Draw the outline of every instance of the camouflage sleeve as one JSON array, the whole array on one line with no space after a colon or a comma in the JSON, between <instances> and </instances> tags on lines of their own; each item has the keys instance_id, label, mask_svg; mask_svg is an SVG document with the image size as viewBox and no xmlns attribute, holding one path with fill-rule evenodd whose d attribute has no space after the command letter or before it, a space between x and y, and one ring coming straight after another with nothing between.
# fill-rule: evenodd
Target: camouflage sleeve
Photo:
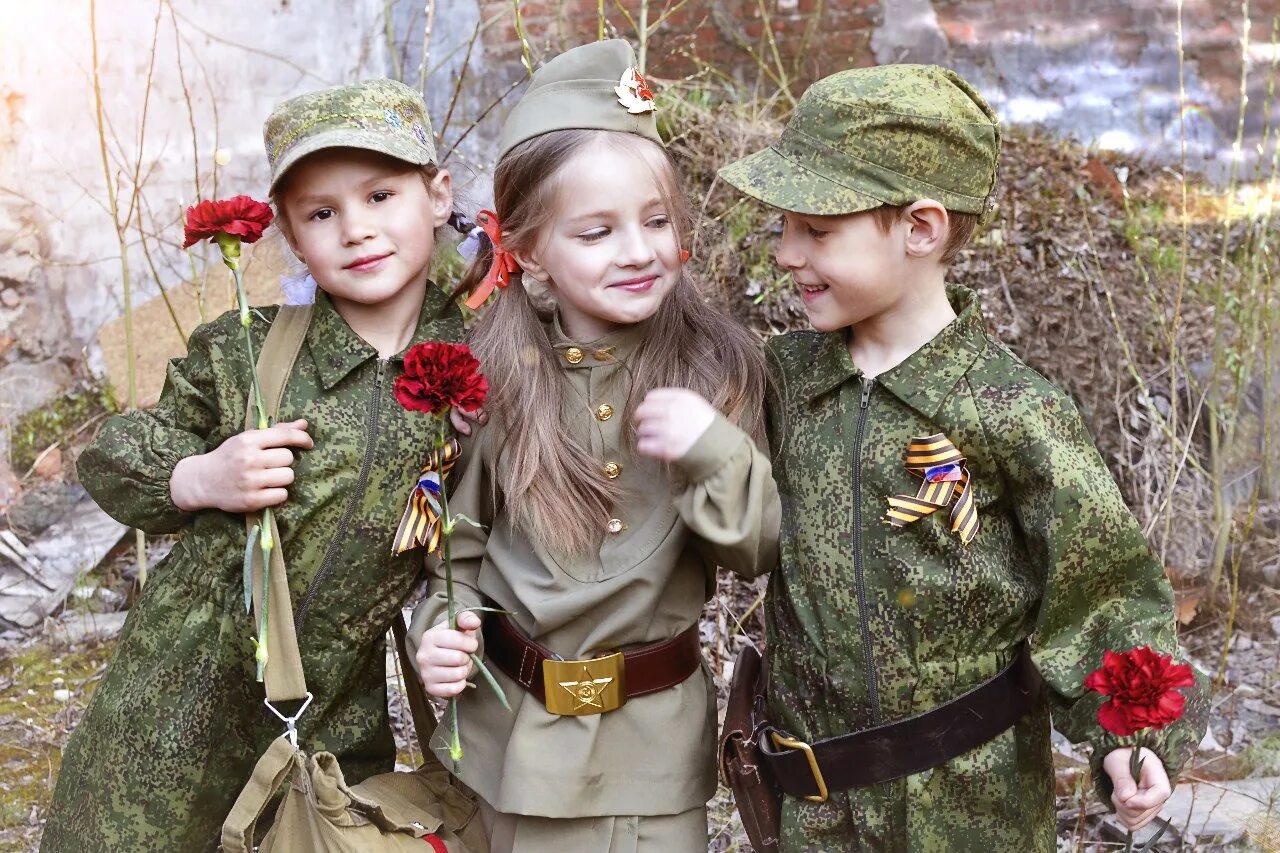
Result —
<instances>
[{"instance_id":1,"label":"camouflage sleeve","mask_svg":"<svg viewBox=\"0 0 1280 853\"><path fill-rule=\"evenodd\" d=\"M456 524L450 539L450 559L456 610L484 606L485 600L478 586L478 578L494 513L491 468L486 456L488 444L486 438L495 432L495 427L474 428L472 438L460 437L460 456L445 484L450 515L456 518L462 514L483 526L478 528L464 521ZM410 655L416 655L422 634L444 620L448 609L445 567L442 559L434 555L426 555L428 581L426 595L414 609L406 640ZM483 639L481 635L478 654L483 656Z\"/></svg>"},{"instance_id":2,"label":"camouflage sleeve","mask_svg":"<svg viewBox=\"0 0 1280 853\"><path fill-rule=\"evenodd\" d=\"M221 331L225 318L198 327L189 338L187 356L170 360L159 401L151 408L111 417L76 462L80 482L107 513L122 523L155 534L177 532L194 516L174 506L169 485L173 469L181 459L208 451L211 436L227 412L220 412L216 376L221 372L215 362L218 340L226 336Z\"/></svg>"},{"instance_id":3,"label":"camouflage sleeve","mask_svg":"<svg viewBox=\"0 0 1280 853\"><path fill-rule=\"evenodd\" d=\"M768 454L762 451L749 436L722 415L718 415L685 455L672 466L682 475L688 485L675 497L675 505L684 521L697 536L698 545L709 561L746 577L756 577L773 569L777 562L781 508Z\"/></svg>"},{"instance_id":4,"label":"camouflage sleeve","mask_svg":"<svg viewBox=\"0 0 1280 853\"><path fill-rule=\"evenodd\" d=\"M1023 390L1026 396L1016 404L987 394L983 428L991 439L1011 492L1010 499L1034 564L1044 566L1043 594L1032 640L1033 657L1046 682L1055 727L1073 742L1092 741L1093 777L1101 800L1110 805L1111 784L1100 763L1111 750L1127 745L1101 728L1096 719L1102 697L1083 688L1084 676L1101 665L1104 650L1122 651L1145 645L1165 654L1178 655L1171 586L1092 440L1079 413L1065 395L1037 375ZM1182 719L1157 733L1146 733L1146 744L1158 754L1172 781L1199 741L1207 721L1207 693L1202 682L1187 691L1187 707ZM984 394L978 394L980 412L984 407Z\"/></svg>"}]
</instances>

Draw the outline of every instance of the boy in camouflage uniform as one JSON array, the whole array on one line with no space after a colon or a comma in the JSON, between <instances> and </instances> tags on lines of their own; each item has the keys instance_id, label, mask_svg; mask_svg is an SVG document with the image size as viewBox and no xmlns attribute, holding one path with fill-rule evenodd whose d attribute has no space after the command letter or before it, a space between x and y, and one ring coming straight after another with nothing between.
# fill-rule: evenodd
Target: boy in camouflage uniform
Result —
<instances>
[{"instance_id":1,"label":"boy in camouflage uniform","mask_svg":"<svg viewBox=\"0 0 1280 853\"><path fill-rule=\"evenodd\" d=\"M783 795L780 841L782 850L1053 851L1055 822L1049 719L1073 741L1091 740L1098 791L1132 828L1152 820L1171 791L1166 773L1181 766L1205 728L1204 689L1191 689L1183 719L1154 735L1138 781L1128 774L1128 749L1097 725L1098 696L1084 692L1083 679L1102 662L1103 652L1147 645L1165 654L1177 651L1170 586L1068 397L987 334L975 293L945 284L946 270L984 212L994 189L1000 134L994 112L960 76L939 67L889 66L841 72L809 88L777 144L720 170L731 186L782 211L786 226L775 256L800 289L814 330L783 335L769 344L778 384L770 419L775 473L783 502L782 556L767 595L767 713L773 726L808 744L924 713L992 679L1028 646L1044 691L1026 690L1028 712L980 746L899 778L831 793L822 803ZM907 468L908 450L946 456L949 466Z\"/></svg>"},{"instance_id":2,"label":"boy in camouflage uniform","mask_svg":"<svg viewBox=\"0 0 1280 853\"><path fill-rule=\"evenodd\" d=\"M264 127L281 228L320 286L301 352L282 398L278 426L244 432L250 364L236 311L194 330L185 357L173 360L158 405L112 418L78 461L83 485L115 519L155 534L182 533L130 611L115 655L64 755L41 848L46 851L196 851L217 849L222 823L259 757L283 729L263 705L264 687L256 681L252 623L243 596L244 513L275 505L302 659L314 700L298 720L299 743L307 752L332 751L350 784L394 767L395 750L386 703L383 636L417 581L422 565L421 551L392 555L392 538L432 440L428 415L406 411L391 395L408 345L425 340L457 340L463 331L458 311L426 277L436 229L451 215L448 173L436 169L430 126L420 94L393 80L379 80L302 95L279 106ZM250 334L259 353L277 308L252 311Z\"/></svg>"}]
</instances>

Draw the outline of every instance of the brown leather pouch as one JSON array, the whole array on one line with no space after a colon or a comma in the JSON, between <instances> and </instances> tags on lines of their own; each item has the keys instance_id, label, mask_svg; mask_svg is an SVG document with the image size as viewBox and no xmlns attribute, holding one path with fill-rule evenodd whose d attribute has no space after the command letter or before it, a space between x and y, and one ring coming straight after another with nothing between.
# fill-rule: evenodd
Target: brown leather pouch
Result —
<instances>
[{"instance_id":1,"label":"brown leather pouch","mask_svg":"<svg viewBox=\"0 0 1280 853\"><path fill-rule=\"evenodd\" d=\"M762 657L751 644L742 649L736 661L719 750L720 768L725 782L731 789L748 838L756 853L777 853L780 816L780 793L769 777L762 771L759 747L760 733L768 723L764 713L765 678Z\"/></svg>"}]
</instances>

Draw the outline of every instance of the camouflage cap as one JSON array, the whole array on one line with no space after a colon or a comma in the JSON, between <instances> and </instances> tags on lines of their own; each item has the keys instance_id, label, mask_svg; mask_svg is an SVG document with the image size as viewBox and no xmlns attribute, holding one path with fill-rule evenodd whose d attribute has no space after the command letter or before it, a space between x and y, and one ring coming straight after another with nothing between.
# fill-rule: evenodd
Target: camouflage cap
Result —
<instances>
[{"instance_id":1,"label":"camouflage cap","mask_svg":"<svg viewBox=\"0 0 1280 853\"><path fill-rule=\"evenodd\" d=\"M264 124L264 141L271 172L269 192L273 194L280 179L287 170L308 154L328 148L347 147L371 150L417 165L437 162L431 125L422 96L413 88L392 79L375 79L351 85L338 86L305 94L286 101L276 107Z\"/></svg>"},{"instance_id":2,"label":"camouflage cap","mask_svg":"<svg viewBox=\"0 0 1280 853\"><path fill-rule=\"evenodd\" d=\"M931 197L953 211L983 214L994 189L1001 136L995 112L966 81L950 69L921 65L887 65L843 71L812 84L802 97L776 144L718 170L721 178L744 193L777 208L800 213L838 216L886 205L902 205Z\"/></svg>"},{"instance_id":3,"label":"camouflage cap","mask_svg":"<svg viewBox=\"0 0 1280 853\"><path fill-rule=\"evenodd\" d=\"M652 93L638 71L634 51L626 40L612 39L579 46L562 53L537 70L520 100L507 116L499 138L499 158L521 142L556 130L573 129L598 129L632 133L662 144L656 124Z\"/></svg>"}]
</instances>

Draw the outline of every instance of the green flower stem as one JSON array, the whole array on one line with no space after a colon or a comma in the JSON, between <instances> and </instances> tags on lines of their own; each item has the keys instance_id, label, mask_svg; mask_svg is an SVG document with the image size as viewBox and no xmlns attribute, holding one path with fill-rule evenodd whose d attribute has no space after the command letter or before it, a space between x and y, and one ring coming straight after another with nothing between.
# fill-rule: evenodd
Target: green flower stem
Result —
<instances>
[{"instance_id":1,"label":"green flower stem","mask_svg":"<svg viewBox=\"0 0 1280 853\"><path fill-rule=\"evenodd\" d=\"M1142 740L1141 735L1135 735L1129 761L1129 771L1136 785L1139 783L1143 760L1141 756ZM1125 853L1134 853L1134 834L1132 830L1126 830L1126 836Z\"/></svg>"},{"instance_id":2,"label":"green flower stem","mask_svg":"<svg viewBox=\"0 0 1280 853\"><path fill-rule=\"evenodd\" d=\"M248 358L250 378L256 413L256 423L258 430L270 427L256 367L257 360L250 330L252 320L239 261L241 253L241 238L221 231L215 239L221 251L224 263L232 272L236 288L237 304ZM271 531L273 515L270 508L264 508L261 515L259 542L263 563L262 598L258 637L254 639L257 680L262 682L268 657L267 638L267 613L271 551L275 545Z\"/></svg>"},{"instance_id":3,"label":"green flower stem","mask_svg":"<svg viewBox=\"0 0 1280 853\"><path fill-rule=\"evenodd\" d=\"M441 524L443 559L445 571L447 609L447 625L452 631L457 629L457 611L453 583L450 535L452 531L452 521L449 515L446 484L441 464L440 481ZM454 697L450 702L451 736L449 751L452 759L455 763L460 762L463 756L458 718L458 698ZM438 429L436 441L436 450L438 455L442 455L446 440L444 419L447 415L447 411L438 416Z\"/></svg>"},{"instance_id":4,"label":"green flower stem","mask_svg":"<svg viewBox=\"0 0 1280 853\"><path fill-rule=\"evenodd\" d=\"M256 370L256 357L250 331L250 327L252 322L246 293L244 289L241 271L237 260L228 261L224 256L224 261L231 268L236 285L238 306L250 367L251 384L254 397L258 429L266 429L269 425L264 401Z\"/></svg>"}]
</instances>

